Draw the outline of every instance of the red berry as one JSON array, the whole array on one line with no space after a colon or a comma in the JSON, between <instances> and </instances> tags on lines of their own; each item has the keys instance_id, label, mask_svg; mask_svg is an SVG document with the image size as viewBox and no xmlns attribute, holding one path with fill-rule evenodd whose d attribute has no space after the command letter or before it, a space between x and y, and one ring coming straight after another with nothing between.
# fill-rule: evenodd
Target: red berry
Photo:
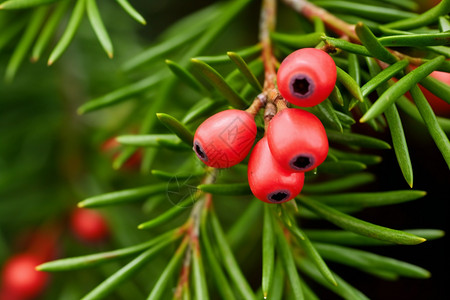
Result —
<instances>
[{"instance_id":1,"label":"red berry","mask_svg":"<svg viewBox=\"0 0 450 300\"><path fill-rule=\"evenodd\" d=\"M109 229L106 221L102 214L96 211L88 209L82 208L76 208L72 213L70 223L71 221L71 228L75 235L80 239L87 242L96 242L103 241L107 237L109 233Z\"/></svg>"},{"instance_id":2,"label":"red berry","mask_svg":"<svg viewBox=\"0 0 450 300\"><path fill-rule=\"evenodd\" d=\"M272 154L281 167L292 172L305 172L314 169L324 161L328 153L329 146L327 136L324 127L319 119L313 114L301 109L293 108L286 108L275 115L270 122L267 131L267 137L269 146Z\"/></svg>"},{"instance_id":3,"label":"red berry","mask_svg":"<svg viewBox=\"0 0 450 300\"><path fill-rule=\"evenodd\" d=\"M428 101L433 110L437 115L445 117L450 117L450 104L441 99L426 89L426 88L419 84L419 87ZM430 76L450 86L450 73L438 71L433 71Z\"/></svg>"},{"instance_id":4,"label":"red berry","mask_svg":"<svg viewBox=\"0 0 450 300\"><path fill-rule=\"evenodd\" d=\"M35 270L35 267L45 262L37 256L30 253L22 253L11 257L4 265L2 273L2 287L4 295L8 295L9 299L29 299L38 296L44 289L48 280L48 273Z\"/></svg>"},{"instance_id":5,"label":"red berry","mask_svg":"<svg viewBox=\"0 0 450 300\"><path fill-rule=\"evenodd\" d=\"M273 157L268 145L267 138L263 137L255 146L250 156L248 167L248 180L251 190L255 197L267 203L281 203L291 200L299 194L303 186L304 180L304 173L295 172L291 172L281 167Z\"/></svg>"},{"instance_id":6,"label":"red berry","mask_svg":"<svg viewBox=\"0 0 450 300\"><path fill-rule=\"evenodd\" d=\"M277 83L280 94L289 102L295 105L303 107L308 107L316 105L320 103L328 97L332 91L335 85L337 75L336 66L332 58L325 52L319 49L313 48L304 48L295 51L286 57L282 62L277 72Z\"/></svg>"},{"instance_id":7,"label":"red berry","mask_svg":"<svg viewBox=\"0 0 450 300\"><path fill-rule=\"evenodd\" d=\"M119 154L120 143L117 141L116 137L112 137L105 141L101 146L101 151L108 154L110 153L112 154L112 158L115 159ZM142 160L142 149L137 149L126 161L123 165L123 168L129 170L133 170L138 169L140 165Z\"/></svg>"},{"instance_id":8,"label":"red berry","mask_svg":"<svg viewBox=\"0 0 450 300\"><path fill-rule=\"evenodd\" d=\"M193 148L199 159L209 166L217 168L228 168L241 162L248 154L253 144L256 137L257 128L253 117L250 113L240 110L231 109L220 112L210 117L201 124L197 129L194 136Z\"/></svg>"}]
</instances>

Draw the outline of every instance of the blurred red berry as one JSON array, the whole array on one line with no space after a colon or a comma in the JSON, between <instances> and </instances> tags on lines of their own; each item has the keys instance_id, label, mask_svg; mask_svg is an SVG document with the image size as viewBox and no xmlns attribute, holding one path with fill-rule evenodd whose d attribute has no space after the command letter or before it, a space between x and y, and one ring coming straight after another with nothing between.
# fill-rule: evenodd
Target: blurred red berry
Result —
<instances>
[{"instance_id":1,"label":"blurred red berry","mask_svg":"<svg viewBox=\"0 0 450 300\"><path fill-rule=\"evenodd\" d=\"M220 112L206 119L197 129L194 136L193 148L196 154L202 162L209 166L217 168L228 168L241 162L248 154L255 140L257 130L253 116L249 113L241 110L232 109Z\"/></svg>"},{"instance_id":2,"label":"blurred red berry","mask_svg":"<svg viewBox=\"0 0 450 300\"><path fill-rule=\"evenodd\" d=\"M45 288L49 277L48 273L38 271L34 268L44 262L41 258L31 253L22 253L12 256L5 264L2 271L2 290L1 294L2 300L22 300L35 298L41 294Z\"/></svg>"},{"instance_id":3,"label":"blurred red berry","mask_svg":"<svg viewBox=\"0 0 450 300\"><path fill-rule=\"evenodd\" d=\"M297 196L303 187L304 181L304 173L296 172L291 172L281 167L273 157L268 145L267 138L263 137L255 146L250 156L248 167L248 180L250 188L255 197L267 203L282 203L290 200Z\"/></svg>"},{"instance_id":4,"label":"blurred red berry","mask_svg":"<svg viewBox=\"0 0 450 300\"><path fill-rule=\"evenodd\" d=\"M329 145L325 129L320 120L313 114L304 110L295 108L286 108L275 115L270 122L267 131L267 138L269 147L272 154L281 167L292 172L304 172L309 171L315 168L325 160L328 153Z\"/></svg>"},{"instance_id":5,"label":"blurred red berry","mask_svg":"<svg viewBox=\"0 0 450 300\"><path fill-rule=\"evenodd\" d=\"M122 146L117 141L116 137L112 137L104 142L101 146L101 148L102 152L107 153L112 153L112 158L114 159L120 154L116 151L118 151L120 146ZM139 167L142 160L142 149L137 149L127 160L123 165L124 168L130 170L136 169Z\"/></svg>"},{"instance_id":6,"label":"blurred red berry","mask_svg":"<svg viewBox=\"0 0 450 300\"><path fill-rule=\"evenodd\" d=\"M102 214L94 210L87 209L83 208L76 208L72 213L70 221L71 229L74 234L81 240L87 242L99 242L105 240L109 234L109 228L107 223L105 219Z\"/></svg>"},{"instance_id":7,"label":"blurred red berry","mask_svg":"<svg viewBox=\"0 0 450 300\"><path fill-rule=\"evenodd\" d=\"M325 52L319 49L313 48L303 48L293 52L283 60L277 72L277 83L280 94L289 102L295 105L303 107L308 107L316 105L325 100L330 94L334 88L337 76L336 65L332 58Z\"/></svg>"}]
</instances>

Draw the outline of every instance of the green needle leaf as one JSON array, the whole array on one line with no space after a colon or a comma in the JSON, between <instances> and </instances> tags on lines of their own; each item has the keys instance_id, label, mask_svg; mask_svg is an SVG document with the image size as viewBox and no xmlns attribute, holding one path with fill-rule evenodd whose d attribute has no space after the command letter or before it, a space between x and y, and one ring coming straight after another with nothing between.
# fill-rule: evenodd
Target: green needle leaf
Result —
<instances>
[{"instance_id":1,"label":"green needle leaf","mask_svg":"<svg viewBox=\"0 0 450 300\"><path fill-rule=\"evenodd\" d=\"M401 96L409 90L417 83L427 76L439 66L445 60L445 56L438 56L415 69L403 77L395 84L387 89L377 100L368 111L364 114L360 120L360 122L365 122L381 114L390 106Z\"/></svg>"},{"instance_id":2,"label":"green needle leaf","mask_svg":"<svg viewBox=\"0 0 450 300\"><path fill-rule=\"evenodd\" d=\"M67 11L69 6L70 2L69 0L59 1L51 15L50 15L39 36L36 41L32 50L31 61L38 61L42 54L45 48L48 44L51 38L55 32L62 18Z\"/></svg>"},{"instance_id":3,"label":"green needle leaf","mask_svg":"<svg viewBox=\"0 0 450 300\"><path fill-rule=\"evenodd\" d=\"M401 276L426 279L431 276L430 272L420 267L402 261L387 257L364 251L341 246L319 243L314 243L314 244L321 255L326 259L353 267L357 268L363 271L376 269L376 270L392 272Z\"/></svg>"},{"instance_id":4,"label":"green needle leaf","mask_svg":"<svg viewBox=\"0 0 450 300\"><path fill-rule=\"evenodd\" d=\"M407 145L402 123L397 109L395 104L385 110L385 115L387 120L389 129L391 134L393 146L400 168L405 179L409 186L412 188L413 184L413 170Z\"/></svg>"},{"instance_id":5,"label":"green needle leaf","mask_svg":"<svg viewBox=\"0 0 450 300\"><path fill-rule=\"evenodd\" d=\"M190 87L197 91L205 94L207 92L196 78L186 69L180 65L172 61L167 59L165 62L173 73Z\"/></svg>"},{"instance_id":6,"label":"green needle leaf","mask_svg":"<svg viewBox=\"0 0 450 300\"><path fill-rule=\"evenodd\" d=\"M336 225L344 229L363 235L373 238L395 243L399 244L412 245L421 243L425 241L425 239L408 233L376 225L353 217L307 197L298 198L301 203L323 218Z\"/></svg>"},{"instance_id":7,"label":"green needle leaf","mask_svg":"<svg viewBox=\"0 0 450 300\"><path fill-rule=\"evenodd\" d=\"M206 280L206 277L202 260L202 257L200 251L200 247L198 239L194 239L191 243L192 249L192 271L193 275L192 277L194 284L194 290L196 299L203 299L208 300L209 298Z\"/></svg>"},{"instance_id":8,"label":"green needle leaf","mask_svg":"<svg viewBox=\"0 0 450 300\"><path fill-rule=\"evenodd\" d=\"M215 65L228 64L230 61L230 57L227 55L216 55L214 56L199 56L195 57L195 58L204 62L210 65ZM252 57L253 56L260 53L262 48L260 43L234 52L235 53L242 57L243 59Z\"/></svg>"},{"instance_id":9,"label":"green needle leaf","mask_svg":"<svg viewBox=\"0 0 450 300\"><path fill-rule=\"evenodd\" d=\"M227 54L231 60L232 60L251 86L255 88L255 90L260 91L263 89L260 83L257 79L256 77L250 69L245 61L238 53L234 52L227 52Z\"/></svg>"},{"instance_id":10,"label":"green needle leaf","mask_svg":"<svg viewBox=\"0 0 450 300\"><path fill-rule=\"evenodd\" d=\"M341 123L331 102L329 99L325 99L325 100L318 104L316 107L319 112L320 115L325 119L324 122L324 126L328 126L338 131L343 132L343 128Z\"/></svg>"},{"instance_id":11,"label":"green needle leaf","mask_svg":"<svg viewBox=\"0 0 450 300\"><path fill-rule=\"evenodd\" d=\"M220 184L214 183L216 184L202 184L197 187L199 189L207 193L215 194L220 195L228 195L232 196L247 195L252 195L252 193L249 186L247 182L243 183L238 183Z\"/></svg>"},{"instance_id":12,"label":"green needle leaf","mask_svg":"<svg viewBox=\"0 0 450 300\"><path fill-rule=\"evenodd\" d=\"M390 47L388 46L399 47L399 46L406 47L417 47L419 44L421 47L426 46L431 46L450 45L450 32L444 32L446 33L422 34L395 35L378 38L378 41L381 45Z\"/></svg>"},{"instance_id":13,"label":"green needle leaf","mask_svg":"<svg viewBox=\"0 0 450 300\"><path fill-rule=\"evenodd\" d=\"M273 226L271 213L269 205L265 204L264 207L264 218L263 229L262 252L262 289L264 298L266 299L270 288L272 286L274 267L274 263L275 259L274 254L276 240L275 239Z\"/></svg>"},{"instance_id":14,"label":"green needle leaf","mask_svg":"<svg viewBox=\"0 0 450 300\"><path fill-rule=\"evenodd\" d=\"M397 204L401 203L415 200L425 196L427 192L415 190L399 190L397 191L377 192L355 193L348 193L328 195L317 195L311 196L313 199L325 204L337 206L358 206L369 207L389 205Z\"/></svg>"},{"instance_id":15,"label":"green needle leaf","mask_svg":"<svg viewBox=\"0 0 450 300\"><path fill-rule=\"evenodd\" d=\"M430 76L428 76L421 80L420 83L421 85L436 96L449 104L450 104L450 85L447 84L437 79Z\"/></svg>"},{"instance_id":16,"label":"green needle leaf","mask_svg":"<svg viewBox=\"0 0 450 300\"><path fill-rule=\"evenodd\" d=\"M113 46L109 36L101 18L96 2L96 0L87 0L86 6L87 10L88 17L92 27L100 43L107 54L109 58L113 58Z\"/></svg>"},{"instance_id":17,"label":"green needle leaf","mask_svg":"<svg viewBox=\"0 0 450 300\"><path fill-rule=\"evenodd\" d=\"M182 180L193 179L204 176L207 172L204 170L188 172L182 172L184 173L179 172L175 173L176 172L168 172L160 170L151 170L151 174L157 178L166 181L175 179L178 180Z\"/></svg>"},{"instance_id":18,"label":"green needle leaf","mask_svg":"<svg viewBox=\"0 0 450 300\"><path fill-rule=\"evenodd\" d=\"M249 231L252 228L261 228L262 224L262 212L264 203L255 199L250 202L250 203L245 210L240 216L233 224L228 230L226 234L226 238L229 244L232 249L239 249L240 246L245 244L248 240L248 231L241 229L246 227Z\"/></svg>"},{"instance_id":19,"label":"green needle leaf","mask_svg":"<svg viewBox=\"0 0 450 300\"><path fill-rule=\"evenodd\" d=\"M101 299L105 297L113 291L120 284L125 281L136 273L162 249L155 247L149 249L138 256L126 265L109 277L104 281L85 296L81 300L88 300Z\"/></svg>"},{"instance_id":20,"label":"green needle leaf","mask_svg":"<svg viewBox=\"0 0 450 300\"><path fill-rule=\"evenodd\" d=\"M347 152L339 150L332 148L329 149L329 154L334 155L337 159L341 161L344 160L351 160L356 161L362 163L366 165L371 165L380 163L382 161L382 157L377 155L367 154L363 153L359 153Z\"/></svg>"},{"instance_id":21,"label":"green needle leaf","mask_svg":"<svg viewBox=\"0 0 450 300\"><path fill-rule=\"evenodd\" d=\"M320 172L326 173L341 174L346 174L352 172L357 172L365 170L367 167L366 165L360 162L354 161L347 161L341 160L339 161L327 161L323 163L317 168L319 173Z\"/></svg>"},{"instance_id":22,"label":"green needle leaf","mask_svg":"<svg viewBox=\"0 0 450 300\"><path fill-rule=\"evenodd\" d=\"M76 3L66 29L63 34L59 41L51 53L48 61L48 65L52 65L63 53L67 48L72 40L80 24L84 14L86 4L86 0L78 0Z\"/></svg>"},{"instance_id":23,"label":"green needle leaf","mask_svg":"<svg viewBox=\"0 0 450 300\"><path fill-rule=\"evenodd\" d=\"M59 0L9 0L0 4L0 10L2 9L7 10L12 9L10 10L17 9L25 9L48 4L58 1Z\"/></svg>"},{"instance_id":24,"label":"green needle leaf","mask_svg":"<svg viewBox=\"0 0 450 300\"><path fill-rule=\"evenodd\" d=\"M117 136L117 140L120 144L133 146L150 147L158 147L161 141L177 142L181 141L176 135L172 134L150 134L146 135L142 134L143 135L127 135Z\"/></svg>"},{"instance_id":25,"label":"green needle leaf","mask_svg":"<svg viewBox=\"0 0 450 300\"><path fill-rule=\"evenodd\" d=\"M129 3L127 0L116 0L118 4L122 7L125 12L126 12L134 19L138 22L144 25L146 25L146 21L142 16L142 15L137 12Z\"/></svg>"},{"instance_id":26,"label":"green needle leaf","mask_svg":"<svg viewBox=\"0 0 450 300\"><path fill-rule=\"evenodd\" d=\"M396 62L380 72L373 76L371 80L370 80L361 87L362 94L364 97L369 95L370 93L374 91L384 83L386 82L405 68L409 63L407 60L399 60L401 61Z\"/></svg>"},{"instance_id":27,"label":"green needle leaf","mask_svg":"<svg viewBox=\"0 0 450 300\"><path fill-rule=\"evenodd\" d=\"M146 222L142 223L138 225L138 229L150 229L165 223L166 222L171 220L177 216L188 210L187 208L193 205L198 199L200 195L197 191L191 190L189 195L186 196L186 199L178 203L174 203L174 206L166 211L155 218ZM181 188L178 186L174 186L174 189ZM172 191L166 191L169 193Z\"/></svg>"},{"instance_id":28,"label":"green needle leaf","mask_svg":"<svg viewBox=\"0 0 450 300\"><path fill-rule=\"evenodd\" d=\"M273 41L281 43L287 46L294 47L295 49L311 47L315 47L317 45L322 41L325 36L324 31L320 31L322 32L317 32L305 34L291 34L276 32L270 32L270 36L273 40Z\"/></svg>"},{"instance_id":29,"label":"green needle leaf","mask_svg":"<svg viewBox=\"0 0 450 300\"><path fill-rule=\"evenodd\" d=\"M270 288L269 293L267 297L267 299L272 300L282 300L284 288L285 279L285 275L283 271L283 265L278 256L275 263L275 267L273 277L273 283L271 287Z\"/></svg>"},{"instance_id":30,"label":"green needle leaf","mask_svg":"<svg viewBox=\"0 0 450 300\"><path fill-rule=\"evenodd\" d=\"M441 16L439 18L439 28L441 32L446 32L450 31L450 20L447 18L449 17Z\"/></svg>"},{"instance_id":31,"label":"green needle leaf","mask_svg":"<svg viewBox=\"0 0 450 300\"><path fill-rule=\"evenodd\" d=\"M406 30L415 28L419 28L430 24L434 22L441 16L448 14L450 11L450 0L442 0L440 3L428 10L418 16L396 21L383 25L385 27L395 29Z\"/></svg>"},{"instance_id":32,"label":"green needle leaf","mask_svg":"<svg viewBox=\"0 0 450 300\"><path fill-rule=\"evenodd\" d=\"M324 8L328 10L333 10L333 12L341 12L367 18L375 21L384 22L388 22L394 20L417 17L417 14L392 8L387 9L383 6L379 6L371 5L361 3L346 1L331 1L321 0L319 1L314 1L314 4Z\"/></svg>"},{"instance_id":33,"label":"green needle leaf","mask_svg":"<svg viewBox=\"0 0 450 300\"><path fill-rule=\"evenodd\" d=\"M174 273L177 268L180 264L183 257L188 243L188 239L186 237L182 242L161 275L146 300L157 300L161 298L167 285L171 281L170 279Z\"/></svg>"},{"instance_id":34,"label":"green needle leaf","mask_svg":"<svg viewBox=\"0 0 450 300\"><path fill-rule=\"evenodd\" d=\"M361 22L356 24L355 29L356 33L364 46L365 46L374 57L389 64L393 64L397 62L397 58L385 48L383 46L378 40L369 28L369 27Z\"/></svg>"},{"instance_id":35,"label":"green needle leaf","mask_svg":"<svg viewBox=\"0 0 450 300\"><path fill-rule=\"evenodd\" d=\"M344 145L349 145L358 146L366 148L381 149L389 149L392 147L387 143L379 139L367 136L361 134L353 133L346 132L342 133L335 131L330 130L326 130L328 138L331 142L333 142Z\"/></svg>"},{"instance_id":36,"label":"green needle leaf","mask_svg":"<svg viewBox=\"0 0 450 300\"><path fill-rule=\"evenodd\" d=\"M404 96L402 96L396 101L396 105L405 113L415 120L423 124L425 124L416 106ZM441 117L436 117L437 121L439 125L445 132L450 133L450 119L445 118Z\"/></svg>"},{"instance_id":37,"label":"green needle leaf","mask_svg":"<svg viewBox=\"0 0 450 300\"><path fill-rule=\"evenodd\" d=\"M309 239L306 234L300 230L302 229L297 228L298 232L299 230L304 238L305 239L301 239L297 238L297 241L301 247L306 253L307 256L311 259L318 269L323 276L332 284L336 286L338 284L337 283L332 273L323 259L319 253Z\"/></svg>"},{"instance_id":38,"label":"green needle leaf","mask_svg":"<svg viewBox=\"0 0 450 300\"><path fill-rule=\"evenodd\" d=\"M339 276L333 272L333 275L337 283L337 285L332 284L324 278L315 265L309 259L296 256L295 258L295 262L298 268L309 277L330 290L339 295L344 299L359 300L370 300L366 296L345 281Z\"/></svg>"},{"instance_id":39,"label":"green needle leaf","mask_svg":"<svg viewBox=\"0 0 450 300\"><path fill-rule=\"evenodd\" d=\"M360 55L367 56L372 56L370 52L368 51L366 47L346 41L342 39L335 38L329 37L324 37L323 40L329 45L333 47L341 49L348 52Z\"/></svg>"},{"instance_id":40,"label":"green needle leaf","mask_svg":"<svg viewBox=\"0 0 450 300\"><path fill-rule=\"evenodd\" d=\"M355 188L365 184L373 182L376 178L373 174L361 172L361 173L344 176L339 177L335 179L331 179L318 183L311 183L305 184L302 190L302 193L310 194L323 193L333 193L348 189Z\"/></svg>"},{"instance_id":41,"label":"green needle leaf","mask_svg":"<svg viewBox=\"0 0 450 300\"><path fill-rule=\"evenodd\" d=\"M290 246L284 234L280 224L273 220L275 230L277 238L277 252L280 257L287 275L292 290L294 295L294 299L299 300L303 300L304 298L303 292L301 288L300 277L295 265L294 257Z\"/></svg>"},{"instance_id":42,"label":"green needle leaf","mask_svg":"<svg viewBox=\"0 0 450 300\"><path fill-rule=\"evenodd\" d=\"M211 223L214 235L219 246L218 248L224 267L235 285L238 292L245 299L255 299L255 296L252 290L245 277L240 269L238 264L226 239L225 235L217 218L215 212L211 212Z\"/></svg>"},{"instance_id":43,"label":"green needle leaf","mask_svg":"<svg viewBox=\"0 0 450 300\"><path fill-rule=\"evenodd\" d=\"M320 242L344 245L355 246L381 246L398 245L394 243L378 240L347 231L337 230L311 229L307 229L309 230L304 230L306 235L312 240ZM411 229L402 231L425 238L428 240L432 240L440 238L444 236L445 232L441 230L431 229Z\"/></svg>"},{"instance_id":44,"label":"green needle leaf","mask_svg":"<svg viewBox=\"0 0 450 300\"><path fill-rule=\"evenodd\" d=\"M79 207L93 208L124 203L141 200L141 199L167 191L170 187L165 183L160 184L155 184L147 186L136 188L129 189L108 193L103 194L96 196L90 197L78 203Z\"/></svg>"},{"instance_id":45,"label":"green needle leaf","mask_svg":"<svg viewBox=\"0 0 450 300\"><path fill-rule=\"evenodd\" d=\"M193 145L193 142L194 136L190 131L188 128L175 118L174 117L164 113L158 113L156 114L159 120L162 123L183 141L187 144L189 145Z\"/></svg>"},{"instance_id":46,"label":"green needle leaf","mask_svg":"<svg viewBox=\"0 0 450 300\"><path fill-rule=\"evenodd\" d=\"M33 11L32 15L23 35L15 49L10 59L6 68L5 75L5 80L10 83L14 78L19 67L30 48L41 26L42 25L49 10L49 7L45 6L46 7L40 7Z\"/></svg>"},{"instance_id":47,"label":"green needle leaf","mask_svg":"<svg viewBox=\"0 0 450 300\"><path fill-rule=\"evenodd\" d=\"M169 74L165 72L159 71L157 73L121 88L107 94L94 99L87 102L81 106L77 110L78 114L83 114L94 111L99 109L117 104L124 101L132 99L132 97L140 93L150 89L158 84L165 79Z\"/></svg>"},{"instance_id":48,"label":"green needle leaf","mask_svg":"<svg viewBox=\"0 0 450 300\"><path fill-rule=\"evenodd\" d=\"M199 101L188 110L186 114L182 120L182 123L186 124L191 123L200 119L208 117L221 106L225 104L225 101L215 101L211 100L208 98L203 98L203 99Z\"/></svg>"},{"instance_id":49,"label":"green needle leaf","mask_svg":"<svg viewBox=\"0 0 450 300\"><path fill-rule=\"evenodd\" d=\"M329 96L329 99L335 103L341 106L344 106L344 102L343 97L341 93L339 88L338 88L336 84L335 86L333 89L333 90Z\"/></svg>"},{"instance_id":50,"label":"green needle leaf","mask_svg":"<svg viewBox=\"0 0 450 300\"><path fill-rule=\"evenodd\" d=\"M447 136L440 126L433 111L431 107L418 86L414 85L410 91L416 105L424 121L431 136L446 162L450 169L450 142Z\"/></svg>"},{"instance_id":51,"label":"green needle leaf","mask_svg":"<svg viewBox=\"0 0 450 300\"><path fill-rule=\"evenodd\" d=\"M141 252L151 247L155 251L161 250L180 237L180 231L177 229L165 233L146 242L132 246L115 250L76 257L60 259L44 263L35 268L40 271L52 272L67 271L75 270L93 267L114 260L129 256L133 254Z\"/></svg>"},{"instance_id":52,"label":"green needle leaf","mask_svg":"<svg viewBox=\"0 0 450 300\"><path fill-rule=\"evenodd\" d=\"M363 102L364 101L360 88L359 84L348 74L342 69L340 67L336 66L337 72L337 81L338 81L349 91L351 95L361 102Z\"/></svg>"},{"instance_id":53,"label":"green needle leaf","mask_svg":"<svg viewBox=\"0 0 450 300\"><path fill-rule=\"evenodd\" d=\"M202 218L200 226L200 230L201 232L200 237L205 250L206 257L208 264L212 271L214 275L212 278L216 282L216 286L223 299L235 300L236 298L231 288L227 278L224 273L222 268L215 254L207 231L206 224L206 210L204 210L202 214Z\"/></svg>"},{"instance_id":54,"label":"green needle leaf","mask_svg":"<svg viewBox=\"0 0 450 300\"><path fill-rule=\"evenodd\" d=\"M238 93L231 88L225 80L217 71L207 64L197 59L191 59L192 66L199 72L201 76L217 89L231 104L237 108L242 109L247 107L247 103L240 97Z\"/></svg>"}]
</instances>

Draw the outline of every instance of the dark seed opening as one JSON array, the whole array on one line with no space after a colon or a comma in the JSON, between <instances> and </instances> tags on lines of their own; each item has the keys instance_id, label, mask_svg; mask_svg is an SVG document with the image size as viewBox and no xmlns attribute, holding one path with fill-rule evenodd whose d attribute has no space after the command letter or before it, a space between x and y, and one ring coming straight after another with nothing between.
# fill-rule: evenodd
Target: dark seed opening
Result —
<instances>
[{"instance_id":1,"label":"dark seed opening","mask_svg":"<svg viewBox=\"0 0 450 300\"><path fill-rule=\"evenodd\" d=\"M292 159L292 160L290 165L296 170L301 170L305 169L309 167L314 163L314 159L312 157L305 155L299 155Z\"/></svg>"},{"instance_id":2,"label":"dark seed opening","mask_svg":"<svg viewBox=\"0 0 450 300\"><path fill-rule=\"evenodd\" d=\"M304 95L308 93L309 91L309 83L306 79L302 78L300 79L295 79L293 86L294 92L299 94Z\"/></svg>"},{"instance_id":3,"label":"dark seed opening","mask_svg":"<svg viewBox=\"0 0 450 300\"><path fill-rule=\"evenodd\" d=\"M276 203L283 201L289 198L290 194L288 191L277 191L279 192L275 192L269 195L268 200L269 198L269 201Z\"/></svg>"},{"instance_id":4,"label":"dark seed opening","mask_svg":"<svg viewBox=\"0 0 450 300\"><path fill-rule=\"evenodd\" d=\"M194 150L198 156L200 158L204 160L207 160L207 158L206 154L202 148L199 144L200 143L195 143L194 148Z\"/></svg>"},{"instance_id":5,"label":"dark seed opening","mask_svg":"<svg viewBox=\"0 0 450 300\"><path fill-rule=\"evenodd\" d=\"M290 87L291 93L298 97L299 98L306 98L310 96L314 91L314 82L307 76L303 74L297 74L291 78L290 83Z\"/></svg>"}]
</instances>

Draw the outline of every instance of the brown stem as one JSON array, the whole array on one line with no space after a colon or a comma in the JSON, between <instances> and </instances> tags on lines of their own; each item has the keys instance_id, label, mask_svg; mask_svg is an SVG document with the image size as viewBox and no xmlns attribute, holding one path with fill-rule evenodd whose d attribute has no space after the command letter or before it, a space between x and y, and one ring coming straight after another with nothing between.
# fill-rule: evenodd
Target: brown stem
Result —
<instances>
[{"instance_id":1,"label":"brown stem","mask_svg":"<svg viewBox=\"0 0 450 300\"><path fill-rule=\"evenodd\" d=\"M276 76L276 71L273 59L272 44L271 45L270 33L274 30L275 26L276 14L276 0L264 0L262 5L260 17L259 36L260 42L262 46L262 58L264 66L265 74L264 87L264 91L270 90L275 88Z\"/></svg>"},{"instance_id":2,"label":"brown stem","mask_svg":"<svg viewBox=\"0 0 450 300\"><path fill-rule=\"evenodd\" d=\"M317 17L321 19L328 28L337 33L341 35L347 35L351 40L355 42L359 42L359 38L357 36L355 32L355 26L344 21L331 14L326 10L315 5L311 3L306 0L283 0L285 3L299 13L300 13L313 22L313 17Z\"/></svg>"}]
</instances>

